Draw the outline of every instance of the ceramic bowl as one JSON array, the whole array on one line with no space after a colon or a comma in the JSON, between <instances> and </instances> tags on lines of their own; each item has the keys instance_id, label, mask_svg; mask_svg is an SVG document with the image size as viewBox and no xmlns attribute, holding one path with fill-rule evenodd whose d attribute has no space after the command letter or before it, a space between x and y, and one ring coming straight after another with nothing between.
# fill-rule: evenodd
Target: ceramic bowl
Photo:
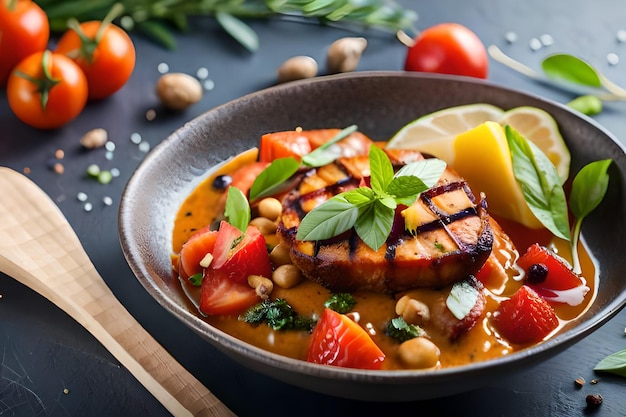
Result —
<instances>
[{"instance_id":1,"label":"ceramic bowl","mask_svg":"<svg viewBox=\"0 0 626 417\"><path fill-rule=\"evenodd\" d=\"M626 303L625 257L621 254L626 227L626 160L623 147L607 131L590 119L575 113L563 105L479 80L412 73L388 72L359 72L350 74L320 77L273 87L238 99L209 111L185 125L166 139L147 156L127 184L120 207L119 229L122 248L129 265L145 289L168 311L220 350L252 369L300 387L341 397L373 401L404 401L431 398L473 389L488 381L551 357L591 333L617 313ZM608 193L600 207L584 222L583 233L600 265L600 279L596 299L584 314L557 336L539 345L493 360L439 370L415 371L368 371L316 365L266 352L228 335L208 324L188 308L188 304L179 292L170 289L171 271L170 259L172 226L176 212L185 198L213 167L241 152L255 146L263 133L302 127L307 128L344 127L355 123L374 140L386 140L404 125L422 115L447 107L479 102L492 104L505 109L526 105L542 108L554 116L572 153L572 172L577 172L585 163L611 157L614 161L609 171L611 178Z\"/></svg>"}]
</instances>

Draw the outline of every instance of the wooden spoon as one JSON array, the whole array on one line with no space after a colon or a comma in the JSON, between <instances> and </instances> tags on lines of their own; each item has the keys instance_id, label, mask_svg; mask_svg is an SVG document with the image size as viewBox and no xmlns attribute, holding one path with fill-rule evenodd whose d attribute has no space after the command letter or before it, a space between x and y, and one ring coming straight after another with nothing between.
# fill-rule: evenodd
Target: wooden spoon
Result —
<instances>
[{"instance_id":1,"label":"wooden spoon","mask_svg":"<svg viewBox=\"0 0 626 417\"><path fill-rule=\"evenodd\" d=\"M231 416L235 415L192 375L185 369L137 322L116 298L98 273L85 252L77 236L57 206L38 186L21 174L0 166L0 270L50 300L88 330L94 336L155 396L174 416Z\"/></svg>"}]
</instances>

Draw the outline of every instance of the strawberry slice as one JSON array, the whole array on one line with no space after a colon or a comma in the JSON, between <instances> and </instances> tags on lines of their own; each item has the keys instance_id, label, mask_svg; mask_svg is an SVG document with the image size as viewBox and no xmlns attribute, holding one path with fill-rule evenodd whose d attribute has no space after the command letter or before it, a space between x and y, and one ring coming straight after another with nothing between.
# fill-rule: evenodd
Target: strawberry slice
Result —
<instances>
[{"instance_id":1,"label":"strawberry slice","mask_svg":"<svg viewBox=\"0 0 626 417\"><path fill-rule=\"evenodd\" d=\"M533 289L526 285L522 285L510 299L502 301L492 317L492 322L496 330L506 339L512 343L520 344L535 343L539 342L558 327L559 321L553 309L548 302L536 293Z\"/></svg>"},{"instance_id":2,"label":"strawberry slice","mask_svg":"<svg viewBox=\"0 0 626 417\"><path fill-rule=\"evenodd\" d=\"M307 357L307 362L350 368L379 370L386 356L362 327L347 316L326 308L316 326L312 335Z\"/></svg>"},{"instance_id":3,"label":"strawberry slice","mask_svg":"<svg viewBox=\"0 0 626 417\"><path fill-rule=\"evenodd\" d=\"M545 247L533 243L519 259L517 263L526 273L525 284L528 285L540 295L552 302L566 303L572 305L577 305L581 303L589 290L584 279L575 273L566 261Z\"/></svg>"},{"instance_id":4,"label":"strawberry slice","mask_svg":"<svg viewBox=\"0 0 626 417\"><path fill-rule=\"evenodd\" d=\"M178 265L178 270L180 277L186 280L190 277L196 274L201 273L203 268L200 266L200 262L208 253L212 253L214 249L218 232L210 229L210 226L206 226L190 237L181 248Z\"/></svg>"}]
</instances>

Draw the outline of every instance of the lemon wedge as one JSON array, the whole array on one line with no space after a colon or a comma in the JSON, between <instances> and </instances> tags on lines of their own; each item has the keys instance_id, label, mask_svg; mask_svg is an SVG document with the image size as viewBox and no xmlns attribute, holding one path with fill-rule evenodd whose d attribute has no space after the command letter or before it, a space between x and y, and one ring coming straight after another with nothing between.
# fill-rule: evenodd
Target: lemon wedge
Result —
<instances>
[{"instance_id":1,"label":"lemon wedge","mask_svg":"<svg viewBox=\"0 0 626 417\"><path fill-rule=\"evenodd\" d=\"M514 176L510 153L504 128L500 123L488 121L457 136L451 144L452 152L455 156L447 162L463 177L467 180L473 192L477 195L482 192L486 195L489 212L522 224L530 228L542 228L543 226L531 211L526 202L521 187Z\"/></svg>"}]
</instances>

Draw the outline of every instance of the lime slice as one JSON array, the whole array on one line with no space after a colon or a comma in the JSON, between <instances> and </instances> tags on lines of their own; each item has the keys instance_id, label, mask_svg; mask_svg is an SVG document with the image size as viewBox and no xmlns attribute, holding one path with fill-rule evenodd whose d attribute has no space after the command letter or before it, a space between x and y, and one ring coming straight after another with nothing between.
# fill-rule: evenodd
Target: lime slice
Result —
<instances>
[{"instance_id":1,"label":"lime slice","mask_svg":"<svg viewBox=\"0 0 626 417\"><path fill-rule=\"evenodd\" d=\"M409 123L403 127L387 142L386 147L393 149L413 149L430 154L446 161L453 159L453 151L452 142L456 136L473 128L487 121L499 121L504 113L502 109L492 105L480 103L453 107L441 110L421 117Z\"/></svg>"},{"instance_id":2,"label":"lime slice","mask_svg":"<svg viewBox=\"0 0 626 417\"><path fill-rule=\"evenodd\" d=\"M571 156L563 138L560 133L556 122L550 114L545 111L534 107L524 106L512 109L504 113L499 122L502 126L510 125L521 134L540 148L555 166L563 184L569 176Z\"/></svg>"}]
</instances>

